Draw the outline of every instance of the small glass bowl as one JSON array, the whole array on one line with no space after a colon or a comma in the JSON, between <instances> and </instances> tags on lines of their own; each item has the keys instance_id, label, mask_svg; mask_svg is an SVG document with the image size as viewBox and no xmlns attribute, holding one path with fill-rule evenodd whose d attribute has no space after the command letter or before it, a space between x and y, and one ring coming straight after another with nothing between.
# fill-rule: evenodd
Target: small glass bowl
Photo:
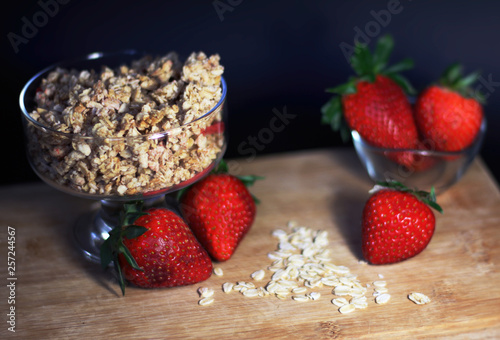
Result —
<instances>
[{"instance_id":1,"label":"small glass bowl","mask_svg":"<svg viewBox=\"0 0 500 340\"><path fill-rule=\"evenodd\" d=\"M458 181L463 176L481 148L487 126L486 119L483 119L479 133L475 140L468 148L455 152L449 152L433 151L431 146L428 150L398 149L389 149L376 147L370 144L361 137L357 131L353 130L351 132L354 146L358 156L371 179L376 182L393 180L398 181L409 187L429 191L434 187L436 194L442 193ZM412 159L412 166L404 165L397 161L397 159Z\"/></svg>"}]
</instances>

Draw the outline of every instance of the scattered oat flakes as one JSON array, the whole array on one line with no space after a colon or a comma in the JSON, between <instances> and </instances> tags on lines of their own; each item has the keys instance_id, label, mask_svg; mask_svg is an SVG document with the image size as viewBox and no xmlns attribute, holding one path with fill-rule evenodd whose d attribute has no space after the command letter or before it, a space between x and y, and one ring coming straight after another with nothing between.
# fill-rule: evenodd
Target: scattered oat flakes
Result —
<instances>
[{"instance_id":1,"label":"scattered oat flakes","mask_svg":"<svg viewBox=\"0 0 500 340\"><path fill-rule=\"evenodd\" d=\"M341 296L350 295L351 289L351 287L343 285L340 285L334 288L336 289L333 290L333 294L337 296Z\"/></svg>"},{"instance_id":2,"label":"scattered oat flakes","mask_svg":"<svg viewBox=\"0 0 500 340\"><path fill-rule=\"evenodd\" d=\"M290 293L294 294L292 299L304 300L302 294L309 299L317 299L321 295L314 292L306 293L311 289L325 286L334 287L332 292L342 296L361 297L366 293L366 287L362 286L356 276L351 273L348 267L334 264L330 258L330 251L327 247L328 243L328 233L324 231L315 231L307 227L300 226L294 221L288 223L289 232L282 229L276 230L271 234L279 240L276 251L268 253L268 257L274 262L267 268L273 272L271 279L265 286L266 291L280 299L285 299ZM348 304L347 298L344 303Z\"/></svg>"},{"instance_id":3,"label":"scattered oat flakes","mask_svg":"<svg viewBox=\"0 0 500 340\"><path fill-rule=\"evenodd\" d=\"M287 298L286 295L278 294L278 293L274 296L277 296L275 297L281 300L285 300Z\"/></svg>"},{"instance_id":4,"label":"scattered oat flakes","mask_svg":"<svg viewBox=\"0 0 500 340\"><path fill-rule=\"evenodd\" d=\"M356 297L352 299L351 298L350 304L354 305L356 309L362 309L367 308L368 305L367 298L364 296L360 297Z\"/></svg>"},{"instance_id":5,"label":"scattered oat flakes","mask_svg":"<svg viewBox=\"0 0 500 340\"><path fill-rule=\"evenodd\" d=\"M233 289L234 284L233 286L233 284L229 282L225 282L222 286L222 289L224 293L230 293Z\"/></svg>"},{"instance_id":6,"label":"scattered oat flakes","mask_svg":"<svg viewBox=\"0 0 500 340\"><path fill-rule=\"evenodd\" d=\"M303 295L295 295L291 297L293 298L292 299L296 301L304 302L309 300L309 298L307 296Z\"/></svg>"},{"instance_id":7,"label":"scattered oat flakes","mask_svg":"<svg viewBox=\"0 0 500 340\"><path fill-rule=\"evenodd\" d=\"M320 298L321 294L318 292L312 292L308 294L307 297L312 300L318 300Z\"/></svg>"},{"instance_id":8,"label":"scattered oat flakes","mask_svg":"<svg viewBox=\"0 0 500 340\"><path fill-rule=\"evenodd\" d=\"M353 312L354 310L367 308L368 302L365 295L370 284L362 285L355 275L351 273L348 267L334 264L330 258L330 250L326 248L328 244L327 231L315 231L307 227L300 226L290 221L289 225L290 232L278 228L271 234L279 240L275 251L268 253L268 257L272 262L268 269L273 273L269 281L258 287L253 282L239 281L235 284L227 282L222 285L222 291L228 293L235 290L247 297L258 297L273 296L282 300L289 298L296 301L318 300L322 293L315 291L309 291L315 288L332 287L332 294L338 296L330 301L338 307L339 312L344 314ZM390 299L385 281L379 280L373 282L375 301L379 304L387 303ZM254 281L261 281L265 276L265 270L260 269L253 272L250 276ZM212 303L208 300L203 303ZM384 277L379 274L379 279Z\"/></svg>"},{"instance_id":9,"label":"scattered oat flakes","mask_svg":"<svg viewBox=\"0 0 500 340\"><path fill-rule=\"evenodd\" d=\"M386 281L374 281L373 283L374 287L379 288L381 288L386 287L386 283L387 285Z\"/></svg>"},{"instance_id":10,"label":"scattered oat flakes","mask_svg":"<svg viewBox=\"0 0 500 340\"><path fill-rule=\"evenodd\" d=\"M223 270L219 267L214 267L213 272L216 276L223 276Z\"/></svg>"},{"instance_id":11,"label":"scattered oat flakes","mask_svg":"<svg viewBox=\"0 0 500 340\"><path fill-rule=\"evenodd\" d=\"M331 301L332 303L339 307L341 307L345 305L349 304L349 301L346 299L342 297L338 298L336 298Z\"/></svg>"},{"instance_id":12,"label":"scattered oat flakes","mask_svg":"<svg viewBox=\"0 0 500 340\"><path fill-rule=\"evenodd\" d=\"M303 294L307 293L308 289L305 287L296 287L292 289L292 293L297 294Z\"/></svg>"},{"instance_id":13,"label":"scattered oat flakes","mask_svg":"<svg viewBox=\"0 0 500 340\"><path fill-rule=\"evenodd\" d=\"M240 284L237 284L233 286L232 289L236 291L241 292L241 293L247 290L249 288L245 286Z\"/></svg>"},{"instance_id":14,"label":"scattered oat flakes","mask_svg":"<svg viewBox=\"0 0 500 340\"><path fill-rule=\"evenodd\" d=\"M257 270L251 274L251 278L257 281L261 281L264 277L265 275L265 271L263 270Z\"/></svg>"},{"instance_id":15,"label":"scattered oat flakes","mask_svg":"<svg viewBox=\"0 0 500 340\"><path fill-rule=\"evenodd\" d=\"M250 288L252 289L248 289L242 292L243 295L247 297L255 297L259 295L259 290L255 288Z\"/></svg>"},{"instance_id":16,"label":"scattered oat flakes","mask_svg":"<svg viewBox=\"0 0 500 340\"><path fill-rule=\"evenodd\" d=\"M255 284L251 282L239 281L238 280L237 285L239 285L249 289L252 289L256 288Z\"/></svg>"},{"instance_id":17,"label":"scattered oat flakes","mask_svg":"<svg viewBox=\"0 0 500 340\"><path fill-rule=\"evenodd\" d=\"M354 305L350 304L347 304L339 308L339 312L343 314L345 314L350 313L355 311L356 307Z\"/></svg>"},{"instance_id":18,"label":"scattered oat flakes","mask_svg":"<svg viewBox=\"0 0 500 340\"><path fill-rule=\"evenodd\" d=\"M352 287L349 295L353 297L359 297L364 296L366 292L366 288L362 287Z\"/></svg>"},{"instance_id":19,"label":"scattered oat flakes","mask_svg":"<svg viewBox=\"0 0 500 340\"><path fill-rule=\"evenodd\" d=\"M259 287L257 288L258 292L258 296L261 297L265 297L270 295L270 293L263 287Z\"/></svg>"},{"instance_id":20,"label":"scattered oat flakes","mask_svg":"<svg viewBox=\"0 0 500 340\"><path fill-rule=\"evenodd\" d=\"M214 290L206 287L200 287L198 290L200 297L205 298L210 297L214 295Z\"/></svg>"},{"instance_id":21,"label":"scattered oat flakes","mask_svg":"<svg viewBox=\"0 0 500 340\"><path fill-rule=\"evenodd\" d=\"M391 298L390 294L384 293L385 294L381 294L377 296L376 295L375 302L378 304L383 304L387 303L390 299Z\"/></svg>"},{"instance_id":22,"label":"scattered oat flakes","mask_svg":"<svg viewBox=\"0 0 500 340\"><path fill-rule=\"evenodd\" d=\"M325 286L333 287L339 285L339 281L336 277L332 277L328 276L330 277L325 277L321 278L321 283Z\"/></svg>"},{"instance_id":23,"label":"scattered oat flakes","mask_svg":"<svg viewBox=\"0 0 500 340\"><path fill-rule=\"evenodd\" d=\"M384 287L379 287L381 288L376 288L375 287L374 292L378 294L388 293L388 288Z\"/></svg>"},{"instance_id":24,"label":"scattered oat flakes","mask_svg":"<svg viewBox=\"0 0 500 340\"><path fill-rule=\"evenodd\" d=\"M421 293L415 292L413 292L408 295L408 298L416 304L423 305L421 304L426 304L431 302L431 299L427 296Z\"/></svg>"},{"instance_id":25,"label":"scattered oat flakes","mask_svg":"<svg viewBox=\"0 0 500 340\"><path fill-rule=\"evenodd\" d=\"M214 298L212 297L207 297L203 298L198 301L199 305L206 306L204 305L208 305L214 302Z\"/></svg>"},{"instance_id":26,"label":"scattered oat flakes","mask_svg":"<svg viewBox=\"0 0 500 340\"><path fill-rule=\"evenodd\" d=\"M286 273L287 272L283 269L278 269L272 276L272 280L275 281L276 281L282 278Z\"/></svg>"}]
</instances>

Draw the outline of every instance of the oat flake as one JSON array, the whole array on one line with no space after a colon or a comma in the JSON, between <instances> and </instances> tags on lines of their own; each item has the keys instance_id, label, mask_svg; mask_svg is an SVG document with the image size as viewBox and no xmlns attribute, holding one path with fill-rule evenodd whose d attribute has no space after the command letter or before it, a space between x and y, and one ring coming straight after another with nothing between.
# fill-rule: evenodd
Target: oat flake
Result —
<instances>
[{"instance_id":1,"label":"oat flake","mask_svg":"<svg viewBox=\"0 0 500 340\"><path fill-rule=\"evenodd\" d=\"M390 294L384 293L379 295L375 298L375 302L378 304L383 304L387 303L390 299L391 298Z\"/></svg>"},{"instance_id":2,"label":"oat flake","mask_svg":"<svg viewBox=\"0 0 500 340\"><path fill-rule=\"evenodd\" d=\"M339 308L339 312L343 314L351 313L351 312L355 311L356 307L354 305L350 304L347 304Z\"/></svg>"},{"instance_id":3,"label":"oat flake","mask_svg":"<svg viewBox=\"0 0 500 340\"><path fill-rule=\"evenodd\" d=\"M421 304L426 304L431 302L431 299L427 296L421 293L413 292L408 295L408 298L416 304L423 305Z\"/></svg>"},{"instance_id":4,"label":"oat flake","mask_svg":"<svg viewBox=\"0 0 500 340\"><path fill-rule=\"evenodd\" d=\"M223 271L220 267L216 267L213 269L213 273L217 276L223 276Z\"/></svg>"}]
</instances>

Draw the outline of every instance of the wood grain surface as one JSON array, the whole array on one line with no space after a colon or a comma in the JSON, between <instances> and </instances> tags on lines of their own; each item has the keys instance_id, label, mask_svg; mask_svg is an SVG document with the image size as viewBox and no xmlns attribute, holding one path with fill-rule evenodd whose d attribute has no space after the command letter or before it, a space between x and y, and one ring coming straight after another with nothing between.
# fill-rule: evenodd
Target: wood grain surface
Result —
<instances>
[{"instance_id":1,"label":"wood grain surface","mask_svg":"<svg viewBox=\"0 0 500 340\"><path fill-rule=\"evenodd\" d=\"M77 217L95 206L94 202L69 196L43 184L16 185L0 188L0 247L3 255L0 264L3 280L0 290L0 312L3 316L0 328L0 338L37 339L227 339L426 339L435 338L492 339L500 337L500 191L480 159L476 160L461 181L437 198L444 210L444 215L437 214L437 230L427 249L415 258L394 265L376 266L363 264L360 249L360 222L362 209L372 185L352 149L334 149L271 155L252 160L240 159L231 162L235 171L241 174L257 174L267 177L253 186L251 191L261 199L255 223L231 259L223 263L214 263L224 271L223 277L214 276L198 285L166 289L149 290L127 287L126 296L122 297L112 274L85 260L71 243L71 231ZM332 303L331 289L327 287L317 289L322 295L318 301L299 302L288 299L245 297L236 291L226 295L220 290L223 282L251 281L250 274L257 269L266 269L271 261L266 254L276 249L276 240L270 233L277 228L285 228L290 219L310 228L328 231L332 260L335 264L348 266L363 284L370 284L383 275L392 298L388 304L376 305L368 289L368 308L342 315ZM8 331L7 235L8 225L16 229L16 333ZM198 287L207 287L215 289L214 304L199 307ZM428 305L415 305L406 296L413 291L424 293L433 300Z\"/></svg>"}]
</instances>

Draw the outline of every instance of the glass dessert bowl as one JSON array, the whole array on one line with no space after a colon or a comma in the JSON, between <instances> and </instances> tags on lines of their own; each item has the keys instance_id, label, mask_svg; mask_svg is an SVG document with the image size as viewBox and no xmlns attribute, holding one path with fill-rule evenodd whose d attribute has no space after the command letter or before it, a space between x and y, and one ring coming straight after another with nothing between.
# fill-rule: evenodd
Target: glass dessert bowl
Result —
<instances>
[{"instance_id":1,"label":"glass dessert bowl","mask_svg":"<svg viewBox=\"0 0 500 340\"><path fill-rule=\"evenodd\" d=\"M356 153L371 179L376 182L394 180L402 183L409 187L429 191L433 186L437 194L444 192L463 176L481 148L486 130L486 119L483 119L478 135L470 146L460 151L452 152L444 152L432 150L432 145L428 145L428 150L399 149L389 149L376 147L370 144L361 137L357 131L352 130L351 134Z\"/></svg>"},{"instance_id":2,"label":"glass dessert bowl","mask_svg":"<svg viewBox=\"0 0 500 340\"><path fill-rule=\"evenodd\" d=\"M143 53L132 51L115 53L95 53L74 61L58 63L43 70L29 80L20 94L20 105L26 142L27 157L34 172L44 181L53 187L71 195L100 201L100 208L79 218L73 230L77 246L89 260L99 261L99 248L111 229L119 223L119 213L126 202L142 200L145 207L167 204L164 196L202 179L221 159L227 147L224 128L225 114L224 106L227 90L217 63L212 60L209 66L205 66L206 55L193 55L181 67L175 54L153 58ZM204 88L198 84L192 74L213 71L210 87ZM183 80L172 80L176 75Z\"/></svg>"}]
</instances>

